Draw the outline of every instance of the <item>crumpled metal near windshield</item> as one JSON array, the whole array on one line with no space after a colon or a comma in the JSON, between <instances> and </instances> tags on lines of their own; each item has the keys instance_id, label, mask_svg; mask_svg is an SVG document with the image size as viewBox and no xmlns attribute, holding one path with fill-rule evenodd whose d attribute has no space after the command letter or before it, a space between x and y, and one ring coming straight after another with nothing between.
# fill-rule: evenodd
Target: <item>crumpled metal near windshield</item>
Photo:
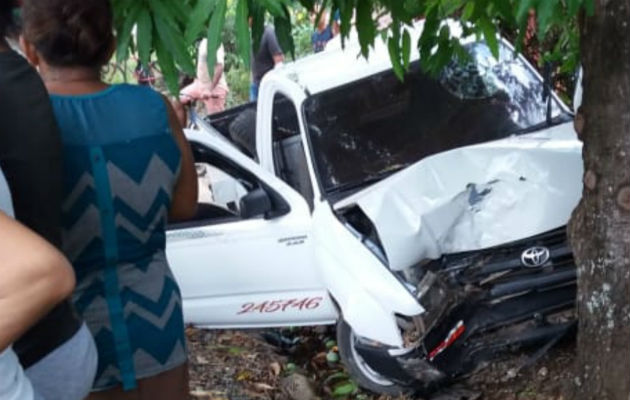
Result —
<instances>
[{"instance_id":1,"label":"crumpled metal near windshield","mask_svg":"<svg viewBox=\"0 0 630 400\"><path fill-rule=\"evenodd\" d=\"M436 259L445 254L482 249L529 237L565 225L580 196L582 170L581 145L575 137L571 124L563 124L543 132L452 150L429 157L375 185L336 204L336 210L356 203L373 222L383 246L391 269L403 270L427 259Z\"/></svg>"}]
</instances>

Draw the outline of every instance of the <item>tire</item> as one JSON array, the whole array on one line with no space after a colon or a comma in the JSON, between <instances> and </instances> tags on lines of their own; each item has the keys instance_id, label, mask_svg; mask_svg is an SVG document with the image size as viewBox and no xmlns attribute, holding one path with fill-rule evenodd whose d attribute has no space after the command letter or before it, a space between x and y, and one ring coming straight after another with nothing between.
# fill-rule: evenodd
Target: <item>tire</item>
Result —
<instances>
[{"instance_id":1,"label":"tire","mask_svg":"<svg viewBox=\"0 0 630 400\"><path fill-rule=\"evenodd\" d=\"M410 393L412 389L393 382L370 368L365 362L355 349L354 344L357 339L353 332L351 327L341 318L337 325L337 341L340 357L350 374L357 382L359 386L372 392L392 396L398 396Z\"/></svg>"},{"instance_id":2,"label":"tire","mask_svg":"<svg viewBox=\"0 0 630 400\"><path fill-rule=\"evenodd\" d=\"M253 109L246 109L239 114L230 124L228 129L231 140L248 156L255 159L256 155L256 111Z\"/></svg>"}]
</instances>

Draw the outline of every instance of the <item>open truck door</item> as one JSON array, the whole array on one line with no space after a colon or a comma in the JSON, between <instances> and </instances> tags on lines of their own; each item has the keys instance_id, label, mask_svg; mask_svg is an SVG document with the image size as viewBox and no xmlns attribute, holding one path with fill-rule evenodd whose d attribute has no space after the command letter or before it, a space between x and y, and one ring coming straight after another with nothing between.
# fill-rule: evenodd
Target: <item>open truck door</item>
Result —
<instances>
[{"instance_id":1,"label":"open truck door","mask_svg":"<svg viewBox=\"0 0 630 400\"><path fill-rule=\"evenodd\" d=\"M167 235L167 255L183 295L185 321L199 326L216 328L326 324L336 321L336 312L313 261L310 210L304 199L292 189L243 155L228 143L207 133L189 131L188 135L194 154L200 181L200 192L197 216L191 221L170 225Z\"/></svg>"}]
</instances>

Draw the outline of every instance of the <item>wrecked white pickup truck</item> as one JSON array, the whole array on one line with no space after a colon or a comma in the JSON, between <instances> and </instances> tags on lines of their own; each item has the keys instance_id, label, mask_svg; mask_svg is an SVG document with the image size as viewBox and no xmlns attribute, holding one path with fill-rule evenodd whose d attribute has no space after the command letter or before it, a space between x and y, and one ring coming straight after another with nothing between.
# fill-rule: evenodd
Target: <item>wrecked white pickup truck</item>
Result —
<instances>
[{"instance_id":1,"label":"wrecked white pickup truck","mask_svg":"<svg viewBox=\"0 0 630 400\"><path fill-rule=\"evenodd\" d=\"M569 109L554 95L543 101L543 81L536 71L505 42L501 42L499 61L493 58L484 43L471 42L466 45L472 57L467 65L452 64L436 79L425 76L414 62L402 83L392 73L385 45L378 43L367 61L359 57L355 44L314 55L269 73L262 81L258 106L251 104L213 116L211 123L199 122L199 129L187 131L203 184L197 219L170 227L166 252L182 291L186 321L206 328L238 328L336 324L341 357L360 385L375 392L394 394L411 390L430 391L474 369L501 350L532 346L539 349L570 331L574 325L571 312L575 295L575 269L563 229L581 193L581 146L573 131Z\"/></svg>"}]
</instances>

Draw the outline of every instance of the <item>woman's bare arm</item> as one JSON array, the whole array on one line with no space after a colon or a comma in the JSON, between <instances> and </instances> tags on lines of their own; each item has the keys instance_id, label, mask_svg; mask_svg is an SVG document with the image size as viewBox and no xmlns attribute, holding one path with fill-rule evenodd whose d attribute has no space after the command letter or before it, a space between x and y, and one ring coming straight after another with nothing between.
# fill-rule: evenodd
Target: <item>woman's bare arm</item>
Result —
<instances>
[{"instance_id":1,"label":"woman's bare arm","mask_svg":"<svg viewBox=\"0 0 630 400\"><path fill-rule=\"evenodd\" d=\"M181 154L181 164L179 177L174 189L172 198L171 207L169 211L169 221L181 221L191 219L197 212L198 186L197 176L192 153L190 146L184 134L175 112L168 99L164 98L166 105L170 126Z\"/></svg>"},{"instance_id":2,"label":"woman's bare arm","mask_svg":"<svg viewBox=\"0 0 630 400\"><path fill-rule=\"evenodd\" d=\"M0 351L7 347L18 338L53 307L71 294L75 284L75 278L71 266L61 253L43 239L0 211Z\"/></svg>"}]
</instances>

